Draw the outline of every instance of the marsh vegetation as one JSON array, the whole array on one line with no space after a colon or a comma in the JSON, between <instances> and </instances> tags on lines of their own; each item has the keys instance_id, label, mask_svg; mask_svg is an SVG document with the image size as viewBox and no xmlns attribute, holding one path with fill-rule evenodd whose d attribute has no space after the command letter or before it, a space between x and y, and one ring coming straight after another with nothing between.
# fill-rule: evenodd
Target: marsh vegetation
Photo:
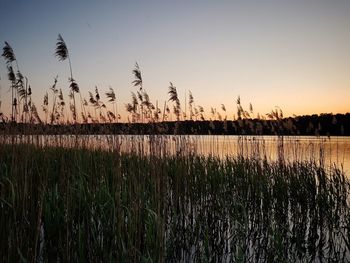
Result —
<instances>
[{"instance_id":1,"label":"marsh vegetation","mask_svg":"<svg viewBox=\"0 0 350 263\"><path fill-rule=\"evenodd\" d=\"M121 124L116 91L111 87L104 95L96 86L89 94L88 99L84 98L77 82L73 77L72 64L66 43L60 34L57 40L55 54L59 60L69 62L68 101L64 95L65 91L58 87L58 76L54 80L52 86L44 95L41 114L32 100L32 89L27 78L22 75L12 47L6 42L2 54L6 61L11 94L11 113L9 117L0 112L0 191L0 261L5 262L141 262L310 262L315 261L350 262L350 182L342 167L325 160L325 147L321 145L307 158L286 159L284 134L345 135L349 133L349 115L323 115L311 120L284 118L282 110L277 108L264 115L256 114L250 102L248 111L243 107L239 96L234 104L235 114L230 117L226 106L214 107L208 112L195 102L193 94L188 90L184 103L180 100L177 87L170 81L168 88L169 99L163 103L152 102L143 83L143 75L137 62L132 72L135 91L131 92L131 102L124 105L128 115L127 123ZM220 156L215 153L202 154L200 142L188 136L176 136L175 134L239 134L237 145ZM274 134L277 140L274 160L266 157L263 138L257 136L248 141L242 134ZM211 145L220 151L217 139L212 139ZM101 139L97 134L109 134L104 137L105 143L102 148ZM302 156L296 141L295 156ZM94 141L84 133L96 136ZM136 136L123 136L131 132ZM105 96L109 104L103 102Z\"/></svg>"},{"instance_id":2,"label":"marsh vegetation","mask_svg":"<svg viewBox=\"0 0 350 263\"><path fill-rule=\"evenodd\" d=\"M116 147L93 149L82 146L72 148L23 144L2 144L0 148L0 209L1 239L0 248L2 261L22 260L35 261L99 261L120 262L143 261L151 262L174 261L198 261L235 262L249 261L270 262L307 262L318 260L345 262L350 258L350 197L350 183L343 171L336 166L328 166L321 158L290 162L281 155L273 162L257 155L245 156L241 154L219 158L212 155L204 156L196 153L178 151L174 154L167 154L161 139L154 135L143 152L144 140L132 138L129 152L122 152ZM186 136L176 142L175 146L180 148L187 144Z\"/></svg>"}]
</instances>

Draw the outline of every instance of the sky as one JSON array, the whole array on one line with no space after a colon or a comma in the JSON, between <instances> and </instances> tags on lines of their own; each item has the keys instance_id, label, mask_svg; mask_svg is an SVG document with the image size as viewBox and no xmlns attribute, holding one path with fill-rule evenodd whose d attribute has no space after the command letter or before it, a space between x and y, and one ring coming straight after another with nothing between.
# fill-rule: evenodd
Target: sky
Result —
<instances>
[{"instance_id":1,"label":"sky","mask_svg":"<svg viewBox=\"0 0 350 263\"><path fill-rule=\"evenodd\" d=\"M205 107L207 117L212 107L220 111L221 104L226 105L229 120L236 111L236 99L240 95L242 104L246 110L251 102L255 113L266 114L277 106L283 110L285 116L327 113L345 113L350 111L350 1L344 0L242 1L215 1L197 0L159 1L63 0L59 1L41 0L0 0L0 41L2 49L6 40L13 48L22 74L28 77L33 93L33 100L40 112L44 95L53 83L54 77L58 75L57 87L62 88L67 101L69 69L68 61L59 61L54 55L57 36L61 34L68 47L75 79L79 85L83 97L88 98L88 91L93 91L96 85L103 95L111 86L117 93L118 111L125 117L125 104L131 101L130 94L138 89L132 86L134 64L138 62L143 75L144 87L154 104L162 105L169 99L168 92L169 80L177 87L181 103L185 104L185 97L189 90L193 93L195 104ZM11 98L5 60L0 57L1 110L9 115ZM102 95L102 100L108 100Z\"/></svg>"}]
</instances>

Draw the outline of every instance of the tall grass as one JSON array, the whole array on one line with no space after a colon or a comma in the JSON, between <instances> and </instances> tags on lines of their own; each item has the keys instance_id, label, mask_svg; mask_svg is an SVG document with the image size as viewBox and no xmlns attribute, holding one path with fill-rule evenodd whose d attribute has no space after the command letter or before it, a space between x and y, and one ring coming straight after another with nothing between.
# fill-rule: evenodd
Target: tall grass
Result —
<instances>
[{"instance_id":1,"label":"tall grass","mask_svg":"<svg viewBox=\"0 0 350 263\"><path fill-rule=\"evenodd\" d=\"M270 161L258 154L246 156L241 152L235 156L221 158L180 151L170 154L164 151L166 142L156 136L149 136L148 149L144 149L144 138L130 138L130 152L124 153L117 147L121 142L117 140L109 144L116 146L105 149L86 149L80 142L74 148L2 143L0 153L0 261L57 261L148 262L181 261L241 262L252 261L256 262L317 261L348 262L350 258L350 183L341 170L334 166L330 168L315 159L289 162L282 157L275 161ZM178 149L190 144L187 137L175 137Z\"/></svg>"}]
</instances>

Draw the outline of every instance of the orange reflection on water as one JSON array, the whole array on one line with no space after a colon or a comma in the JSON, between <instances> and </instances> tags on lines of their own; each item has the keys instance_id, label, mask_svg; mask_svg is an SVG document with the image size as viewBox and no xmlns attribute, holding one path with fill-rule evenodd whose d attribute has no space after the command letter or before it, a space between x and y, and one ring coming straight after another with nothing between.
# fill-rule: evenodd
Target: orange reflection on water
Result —
<instances>
[{"instance_id":1,"label":"orange reflection on water","mask_svg":"<svg viewBox=\"0 0 350 263\"><path fill-rule=\"evenodd\" d=\"M327 167L335 165L339 168L343 168L346 174L350 175L350 137L323 137L301 136L247 136L185 135L88 135L51 135L9 136L7 135L0 138L2 143L27 143L36 145L40 147L53 146L57 147L99 149L124 153L134 153L142 155L155 155L161 157L173 155L183 155L194 154L221 158L241 156L259 159L265 159L269 161L276 161L279 159L289 162L315 161Z\"/></svg>"}]
</instances>

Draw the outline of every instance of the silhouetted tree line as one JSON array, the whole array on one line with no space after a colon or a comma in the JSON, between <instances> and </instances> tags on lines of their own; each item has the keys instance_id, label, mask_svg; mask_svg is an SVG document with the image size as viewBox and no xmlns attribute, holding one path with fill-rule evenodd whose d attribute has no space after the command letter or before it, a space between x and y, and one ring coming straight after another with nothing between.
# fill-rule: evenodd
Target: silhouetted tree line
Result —
<instances>
[{"instance_id":1,"label":"silhouetted tree line","mask_svg":"<svg viewBox=\"0 0 350 263\"><path fill-rule=\"evenodd\" d=\"M344 114L328 114L299 116L280 119L244 119L232 121L188 121L180 121L153 123L111 123L97 124L91 123L83 124L61 125L13 123L0 123L0 130L2 134L177 134L182 135L186 134L191 135L309 135L332 136L350 136L350 113Z\"/></svg>"}]
</instances>

